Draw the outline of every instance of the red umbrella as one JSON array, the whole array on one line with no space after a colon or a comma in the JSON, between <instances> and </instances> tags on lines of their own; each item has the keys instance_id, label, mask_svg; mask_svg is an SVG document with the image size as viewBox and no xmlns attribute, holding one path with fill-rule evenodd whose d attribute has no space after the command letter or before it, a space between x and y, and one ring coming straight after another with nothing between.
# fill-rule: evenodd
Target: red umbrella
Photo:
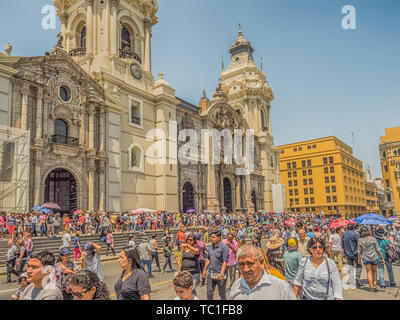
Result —
<instances>
[{"instance_id":1,"label":"red umbrella","mask_svg":"<svg viewBox=\"0 0 400 320\"><path fill-rule=\"evenodd\" d=\"M76 210L75 213L78 214L82 214L83 212L83 210L79 209L80 210Z\"/></svg>"},{"instance_id":2,"label":"red umbrella","mask_svg":"<svg viewBox=\"0 0 400 320\"><path fill-rule=\"evenodd\" d=\"M351 221L345 220L341 218L338 219L330 223L328 227L329 229L334 228L339 228L347 225L352 222Z\"/></svg>"},{"instance_id":3,"label":"red umbrella","mask_svg":"<svg viewBox=\"0 0 400 320\"><path fill-rule=\"evenodd\" d=\"M298 220L296 219L290 218L292 219L288 219L284 221L285 224L291 226L295 226L295 224L296 224Z\"/></svg>"},{"instance_id":4,"label":"red umbrella","mask_svg":"<svg viewBox=\"0 0 400 320\"><path fill-rule=\"evenodd\" d=\"M61 210L60 206L54 203L52 203L48 202L50 203L45 203L41 205L41 207L50 209L54 209Z\"/></svg>"}]
</instances>

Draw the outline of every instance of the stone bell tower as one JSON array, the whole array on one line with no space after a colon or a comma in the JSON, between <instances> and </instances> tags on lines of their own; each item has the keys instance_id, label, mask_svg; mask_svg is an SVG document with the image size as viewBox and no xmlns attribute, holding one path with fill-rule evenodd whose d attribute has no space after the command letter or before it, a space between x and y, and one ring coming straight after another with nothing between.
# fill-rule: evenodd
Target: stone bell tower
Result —
<instances>
[{"instance_id":1,"label":"stone bell tower","mask_svg":"<svg viewBox=\"0 0 400 320\"><path fill-rule=\"evenodd\" d=\"M155 14L158 10L157 0L53 0L58 9L57 13L61 21L62 45L69 55L80 64L82 68L90 74L94 72L98 73L103 71L115 75L125 74L128 79L133 62L136 73L142 73L146 76L151 78L151 39L152 27L159 21Z\"/></svg>"},{"instance_id":2,"label":"stone bell tower","mask_svg":"<svg viewBox=\"0 0 400 320\"><path fill-rule=\"evenodd\" d=\"M274 98L273 92L269 86L262 64L260 70L257 66L254 60L253 55L254 50L250 42L245 39L240 28L236 40L233 44L230 50L231 58L228 67L222 69L221 75L222 87L227 95L229 104L246 119L250 129L253 129L261 148L255 152L259 154L260 163L259 164L262 168L262 174L264 177L264 185L261 192L264 200L264 209L272 210L272 184L280 183L279 162L279 154L274 145L273 137L271 133L271 126L270 115L271 103ZM250 195L247 194L248 207L251 207Z\"/></svg>"}]
</instances>

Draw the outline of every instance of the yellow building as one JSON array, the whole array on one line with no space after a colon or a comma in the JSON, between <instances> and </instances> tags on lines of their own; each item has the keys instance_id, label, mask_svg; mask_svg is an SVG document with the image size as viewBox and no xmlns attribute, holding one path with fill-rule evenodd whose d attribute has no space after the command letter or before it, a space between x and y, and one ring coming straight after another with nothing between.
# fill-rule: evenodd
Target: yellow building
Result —
<instances>
[{"instance_id":1,"label":"yellow building","mask_svg":"<svg viewBox=\"0 0 400 320\"><path fill-rule=\"evenodd\" d=\"M313 212L319 214L341 216L345 218L355 217L366 212L365 181L362 162L354 157L352 148L334 136L279 146L281 178L282 184L286 184L287 209L294 212Z\"/></svg>"},{"instance_id":2,"label":"yellow building","mask_svg":"<svg viewBox=\"0 0 400 320\"><path fill-rule=\"evenodd\" d=\"M380 144L379 146L383 181L385 189L385 210L384 214L388 216L396 215L400 215L400 127L394 127L385 129L385 136L380 137Z\"/></svg>"},{"instance_id":3,"label":"yellow building","mask_svg":"<svg viewBox=\"0 0 400 320\"><path fill-rule=\"evenodd\" d=\"M366 205L366 209L368 213L373 213L380 214L381 212L379 205L378 191L378 187L376 183L371 177L371 175L369 171L368 170L365 174L365 191Z\"/></svg>"}]
</instances>

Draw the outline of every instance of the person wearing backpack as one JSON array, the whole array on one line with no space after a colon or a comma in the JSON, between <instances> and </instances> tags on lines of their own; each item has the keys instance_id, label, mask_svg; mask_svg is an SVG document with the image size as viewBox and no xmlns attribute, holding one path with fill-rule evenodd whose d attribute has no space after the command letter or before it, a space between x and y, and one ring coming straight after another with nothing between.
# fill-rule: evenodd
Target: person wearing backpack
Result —
<instances>
[{"instance_id":1,"label":"person wearing backpack","mask_svg":"<svg viewBox=\"0 0 400 320\"><path fill-rule=\"evenodd\" d=\"M380 256L378 256L378 279L381 288L386 288L385 275L385 264L387 269L389 276L390 287L396 287L391 260L390 262L388 251L390 250L389 246L393 245L391 241L386 239L385 232L383 228L379 227L374 233L374 235L378 243L379 247L384 259L384 264Z\"/></svg>"}]
</instances>

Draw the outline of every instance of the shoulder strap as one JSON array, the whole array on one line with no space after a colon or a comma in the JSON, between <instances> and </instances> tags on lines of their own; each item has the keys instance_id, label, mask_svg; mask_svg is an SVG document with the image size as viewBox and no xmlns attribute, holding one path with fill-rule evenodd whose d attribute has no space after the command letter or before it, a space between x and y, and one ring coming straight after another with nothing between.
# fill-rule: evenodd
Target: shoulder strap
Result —
<instances>
[{"instance_id":1,"label":"shoulder strap","mask_svg":"<svg viewBox=\"0 0 400 320\"><path fill-rule=\"evenodd\" d=\"M329 262L327 258L325 258L326 266L327 264L328 276L328 283L326 295L325 301L326 300L328 299L328 295L330 286L330 282L331 278L330 271Z\"/></svg>"}]
</instances>

